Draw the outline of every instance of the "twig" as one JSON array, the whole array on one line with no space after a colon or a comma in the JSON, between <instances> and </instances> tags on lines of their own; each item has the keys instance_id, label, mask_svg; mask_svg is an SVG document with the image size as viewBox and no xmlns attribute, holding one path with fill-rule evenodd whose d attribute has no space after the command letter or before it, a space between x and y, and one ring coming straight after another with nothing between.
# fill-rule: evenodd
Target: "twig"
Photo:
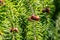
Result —
<instances>
[{"instance_id":1,"label":"twig","mask_svg":"<svg viewBox=\"0 0 60 40\"><path fill-rule=\"evenodd\" d=\"M34 40L37 40L36 33L36 28L35 21L33 21L33 28L34 36Z\"/></svg>"},{"instance_id":2,"label":"twig","mask_svg":"<svg viewBox=\"0 0 60 40\"><path fill-rule=\"evenodd\" d=\"M37 40L36 34L36 30L35 21L33 21L33 30L34 36L34 40ZM35 13L33 8L30 4L30 2L31 1L27 0L29 7L31 10L32 14Z\"/></svg>"},{"instance_id":3,"label":"twig","mask_svg":"<svg viewBox=\"0 0 60 40\"><path fill-rule=\"evenodd\" d=\"M33 8L29 1L30 0L27 0L29 7L31 10L32 14L35 13Z\"/></svg>"}]
</instances>

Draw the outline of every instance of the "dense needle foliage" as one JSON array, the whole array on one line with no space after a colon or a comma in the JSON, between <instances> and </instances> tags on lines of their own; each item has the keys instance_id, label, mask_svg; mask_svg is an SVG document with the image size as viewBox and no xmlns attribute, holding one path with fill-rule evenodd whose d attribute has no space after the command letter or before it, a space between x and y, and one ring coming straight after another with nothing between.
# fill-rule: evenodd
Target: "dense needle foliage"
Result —
<instances>
[{"instance_id":1,"label":"dense needle foliage","mask_svg":"<svg viewBox=\"0 0 60 40\"><path fill-rule=\"evenodd\" d=\"M60 26L59 28L60 24L60 13L59 15L60 11L59 13L60 9L59 11L60 8L59 3L60 5L60 1L59 0L55 1L57 0L4 0L0 2L0 40L59 40L60 36L59 33L60 35ZM31 15L34 14L35 16L35 17Z\"/></svg>"}]
</instances>

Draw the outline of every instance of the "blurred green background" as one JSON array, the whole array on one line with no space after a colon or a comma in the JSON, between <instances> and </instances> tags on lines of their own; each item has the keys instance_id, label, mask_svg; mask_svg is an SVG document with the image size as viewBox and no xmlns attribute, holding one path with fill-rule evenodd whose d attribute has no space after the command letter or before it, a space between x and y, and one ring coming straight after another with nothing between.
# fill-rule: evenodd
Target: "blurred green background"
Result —
<instances>
[{"instance_id":1,"label":"blurred green background","mask_svg":"<svg viewBox=\"0 0 60 40\"><path fill-rule=\"evenodd\" d=\"M0 40L60 40L60 0L0 0ZM38 15L40 18L40 20L38 21L33 20L31 21L28 20L29 17L33 15L32 14ZM47 7L49 7L48 11L50 12L42 12L42 10L43 10ZM16 28L17 28L15 31L17 30L19 32L14 32L12 31L11 33L11 30L15 30L10 28L13 28L11 27Z\"/></svg>"}]
</instances>

